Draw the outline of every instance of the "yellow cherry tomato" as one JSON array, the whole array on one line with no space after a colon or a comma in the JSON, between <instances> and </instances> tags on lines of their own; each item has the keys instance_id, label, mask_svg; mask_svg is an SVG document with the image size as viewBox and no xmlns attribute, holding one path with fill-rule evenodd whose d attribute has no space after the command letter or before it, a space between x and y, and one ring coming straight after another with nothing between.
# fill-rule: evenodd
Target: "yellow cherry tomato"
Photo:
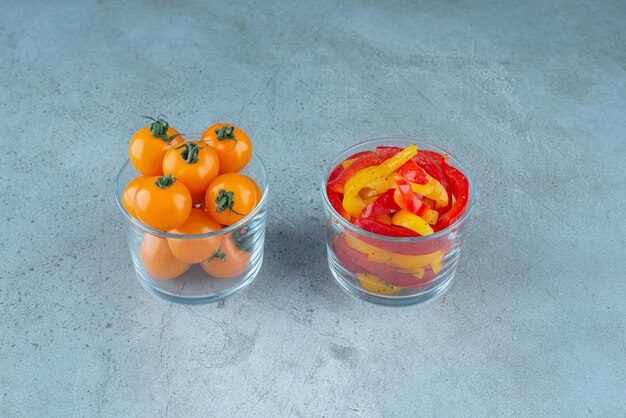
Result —
<instances>
[{"instance_id":1,"label":"yellow cherry tomato","mask_svg":"<svg viewBox=\"0 0 626 418\"><path fill-rule=\"evenodd\" d=\"M210 182L218 175L219 167L219 162L217 154L210 146L195 142L184 142L184 143L167 151L163 159L162 168L164 174L172 174L175 178L183 183L189 190L192 195L199 195L205 192Z\"/></svg>"},{"instance_id":2,"label":"yellow cherry tomato","mask_svg":"<svg viewBox=\"0 0 626 418\"><path fill-rule=\"evenodd\" d=\"M210 127L202 134L201 141L204 141L216 151L219 159L219 174L238 172L242 170L250 160L252 153L252 145L248 136L240 129L234 125L230 124L220 123Z\"/></svg>"},{"instance_id":3,"label":"yellow cherry tomato","mask_svg":"<svg viewBox=\"0 0 626 418\"><path fill-rule=\"evenodd\" d=\"M238 248L231 234L223 238L221 246L210 259L202 263L201 266L207 274L217 278L231 278L243 273L249 265L251 254Z\"/></svg>"},{"instance_id":4,"label":"yellow cherry tomato","mask_svg":"<svg viewBox=\"0 0 626 418\"><path fill-rule=\"evenodd\" d=\"M166 231L176 228L183 224L187 219L191 211L192 203L192 199L188 189L180 182L173 178L171 174L161 177L155 176L148 179L139 186L135 194L134 205L136 215L139 221L155 229Z\"/></svg>"},{"instance_id":5,"label":"yellow cherry tomato","mask_svg":"<svg viewBox=\"0 0 626 418\"><path fill-rule=\"evenodd\" d=\"M162 161L167 151L181 143L182 139L177 131L168 124L160 115L157 119L149 118L153 121L150 126L139 129L133 136L129 145L129 158L134 167L142 174L148 176L153 176L162 175Z\"/></svg>"},{"instance_id":6,"label":"yellow cherry tomato","mask_svg":"<svg viewBox=\"0 0 626 418\"><path fill-rule=\"evenodd\" d=\"M205 238L187 238L183 239L167 238L170 248L175 257L182 261L193 264L202 262L210 258L217 250L220 246L221 242L221 236L216 236ZM192 208L189 216L185 222L180 226L167 232L174 234L188 235L210 233L221 229L221 225L213 220L209 214L201 209Z\"/></svg>"},{"instance_id":7,"label":"yellow cherry tomato","mask_svg":"<svg viewBox=\"0 0 626 418\"><path fill-rule=\"evenodd\" d=\"M214 220L223 225L231 225L239 221L249 214L255 207L257 203L257 193L254 185L248 178L243 175L235 173L227 173L219 176L211 182L206 192L205 201L208 212Z\"/></svg>"},{"instance_id":8,"label":"yellow cherry tomato","mask_svg":"<svg viewBox=\"0 0 626 418\"><path fill-rule=\"evenodd\" d=\"M139 249L140 256L144 269L153 277L157 279L172 279L177 277L184 273L189 269L191 265L176 258L171 251L166 239L145 233L143 241Z\"/></svg>"},{"instance_id":9,"label":"yellow cherry tomato","mask_svg":"<svg viewBox=\"0 0 626 418\"><path fill-rule=\"evenodd\" d=\"M122 203L127 212L134 218L136 219L136 216L134 206L134 200L135 194L139 186L150 177L146 176L138 176L129 182L126 187L122 195Z\"/></svg>"}]
</instances>

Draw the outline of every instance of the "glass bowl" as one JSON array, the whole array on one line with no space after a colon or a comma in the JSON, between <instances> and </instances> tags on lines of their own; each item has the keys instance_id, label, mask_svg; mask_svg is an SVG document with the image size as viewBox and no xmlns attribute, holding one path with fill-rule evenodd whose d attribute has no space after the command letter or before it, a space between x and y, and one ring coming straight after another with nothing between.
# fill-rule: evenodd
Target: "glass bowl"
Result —
<instances>
[{"instance_id":1,"label":"glass bowl","mask_svg":"<svg viewBox=\"0 0 626 418\"><path fill-rule=\"evenodd\" d=\"M242 290L251 284L260 270L263 259L268 194L269 190L267 169L261 159L253 153L250 162L241 172L255 180L263 194L261 201L250 214L237 223L215 232L193 235L179 235L156 230L138 221L129 214L122 204L122 195L126 186L131 180L140 175L128 160L121 168L115 180L114 188L116 201L126 223L125 231L132 261L139 282L149 291L160 298L177 303L200 304L219 301ZM186 253L182 256L197 257L196 253L202 248L220 248L222 254L226 253L226 262L214 256L201 263L191 264L190 260L182 261L174 256L171 250L174 246ZM229 260L229 252L233 252Z\"/></svg>"},{"instance_id":2,"label":"glass bowl","mask_svg":"<svg viewBox=\"0 0 626 418\"><path fill-rule=\"evenodd\" d=\"M464 228L471 212L475 201L474 184L466 168L455 158L444 150L434 145L418 140L407 138L381 138L366 141L353 146L343 151L333 159L325 171L321 186L324 205L328 265L333 276L340 285L351 294L368 301L386 305L399 306L426 302L444 293L451 283L455 273L461 250ZM327 179L334 168L348 157L358 152L370 150L374 151L377 146L398 146L404 148L415 143L419 149L430 150L449 155L447 163L463 172L469 181L468 203L465 211L461 218L447 228L427 236L401 238L384 236L372 233L355 226L344 218L333 208L326 191Z\"/></svg>"}]
</instances>

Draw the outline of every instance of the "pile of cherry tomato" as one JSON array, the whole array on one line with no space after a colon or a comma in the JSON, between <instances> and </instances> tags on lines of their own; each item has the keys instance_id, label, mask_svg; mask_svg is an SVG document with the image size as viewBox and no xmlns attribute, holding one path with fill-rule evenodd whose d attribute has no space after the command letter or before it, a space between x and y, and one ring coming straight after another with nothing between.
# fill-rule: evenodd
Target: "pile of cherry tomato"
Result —
<instances>
[{"instance_id":1,"label":"pile of cherry tomato","mask_svg":"<svg viewBox=\"0 0 626 418\"><path fill-rule=\"evenodd\" d=\"M190 235L210 233L236 223L246 217L259 203L262 197L261 189L252 178L239 173L248 163L252 154L252 144L247 134L234 125L222 123L211 126L204 132L199 140L187 140L161 116L149 119L151 124L138 130L133 136L129 145L129 157L132 164L141 175L129 182L122 195L122 203L127 212L138 221L154 229L172 234ZM208 238L163 238L146 233L139 249L144 268L152 276L159 279L171 279L179 276L188 270L192 264L199 264L209 275L219 278L230 278L241 274L248 266L250 258L250 246L246 235L246 227L230 234L213 236Z\"/></svg>"},{"instance_id":2,"label":"pile of cherry tomato","mask_svg":"<svg viewBox=\"0 0 626 418\"><path fill-rule=\"evenodd\" d=\"M462 172L447 163L447 156L428 150L418 150L414 144L405 148L386 146L377 147L375 151L366 151L358 153L341 162L328 177L326 191L329 201L338 214L359 228L368 232L389 237L407 238L431 235L449 227L462 217L468 205L469 185L467 178ZM335 237L332 244L335 255L346 268L356 273L362 288L380 294L396 293L403 288L414 288L426 286L441 271L444 257L451 244L446 237L427 241L393 241L377 239L367 235L351 233L347 230Z\"/></svg>"}]
</instances>

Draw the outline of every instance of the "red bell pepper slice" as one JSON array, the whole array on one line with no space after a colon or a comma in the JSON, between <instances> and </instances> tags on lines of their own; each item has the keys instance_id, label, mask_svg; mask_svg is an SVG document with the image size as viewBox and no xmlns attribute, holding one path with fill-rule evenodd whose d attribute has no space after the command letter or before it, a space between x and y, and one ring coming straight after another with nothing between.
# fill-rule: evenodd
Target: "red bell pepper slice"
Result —
<instances>
[{"instance_id":1,"label":"red bell pepper slice","mask_svg":"<svg viewBox=\"0 0 626 418\"><path fill-rule=\"evenodd\" d=\"M397 176L394 180L397 187L394 192L393 198L397 205L401 208L419 216L420 216L428 209L412 190L410 183L405 179Z\"/></svg>"},{"instance_id":2,"label":"red bell pepper slice","mask_svg":"<svg viewBox=\"0 0 626 418\"><path fill-rule=\"evenodd\" d=\"M424 170L412 159L408 161L395 172L397 173L409 181L414 183L421 184L428 184L428 176Z\"/></svg>"},{"instance_id":3,"label":"red bell pepper slice","mask_svg":"<svg viewBox=\"0 0 626 418\"><path fill-rule=\"evenodd\" d=\"M436 179L446 190L446 192L449 192L449 187L444 173L442 168L430 154L442 155L430 151L424 150L419 150L417 154L413 159L419 166L425 170L427 174Z\"/></svg>"},{"instance_id":4,"label":"red bell pepper slice","mask_svg":"<svg viewBox=\"0 0 626 418\"><path fill-rule=\"evenodd\" d=\"M354 225L366 231L371 232L375 234L387 236L392 237L416 237L420 235L406 228L393 225L388 225L371 219L367 219L360 217L359 218L355 218L352 222Z\"/></svg>"},{"instance_id":5,"label":"red bell pepper slice","mask_svg":"<svg viewBox=\"0 0 626 418\"><path fill-rule=\"evenodd\" d=\"M456 168L444 163L442 167L450 185L450 189L455 199L450 209L440 220L440 224L442 228L446 228L455 223L463 214L468 204L469 184L466 176Z\"/></svg>"},{"instance_id":6,"label":"red bell pepper slice","mask_svg":"<svg viewBox=\"0 0 626 418\"><path fill-rule=\"evenodd\" d=\"M439 165L443 165L446 161L448 157L447 155L443 155L437 152L430 150L420 150L421 153L426 155L428 156Z\"/></svg>"},{"instance_id":7,"label":"red bell pepper slice","mask_svg":"<svg viewBox=\"0 0 626 418\"><path fill-rule=\"evenodd\" d=\"M341 164L339 164L332 170L327 180L327 184L330 182L334 181L341 173L344 169Z\"/></svg>"},{"instance_id":8,"label":"red bell pepper slice","mask_svg":"<svg viewBox=\"0 0 626 418\"><path fill-rule=\"evenodd\" d=\"M349 221L350 221L351 217L350 215L343 207L342 201L343 199L341 194L327 187L326 192L330 203L333 208L338 212L340 216Z\"/></svg>"},{"instance_id":9,"label":"red bell pepper slice","mask_svg":"<svg viewBox=\"0 0 626 418\"><path fill-rule=\"evenodd\" d=\"M379 216L387 215L391 213L395 212L401 209L394 200L394 189L389 189L378 197L378 198L371 203L362 211L360 217L368 219L375 218Z\"/></svg>"},{"instance_id":10,"label":"red bell pepper slice","mask_svg":"<svg viewBox=\"0 0 626 418\"><path fill-rule=\"evenodd\" d=\"M360 157L340 173L336 178L329 182L328 180L327 187L340 193L343 193L346 182L357 172L363 169L380 163L380 157L375 153L370 151L364 156Z\"/></svg>"},{"instance_id":11,"label":"red bell pepper slice","mask_svg":"<svg viewBox=\"0 0 626 418\"><path fill-rule=\"evenodd\" d=\"M437 161L445 162L445 159L442 155L430 150L418 150L417 155L411 159L429 175L439 181L448 193L448 187L444 173ZM390 158L402 150L402 147L388 146L378 146L375 151L383 161ZM422 184L426 184L427 178L424 183L416 182L414 183Z\"/></svg>"},{"instance_id":12,"label":"red bell pepper slice","mask_svg":"<svg viewBox=\"0 0 626 418\"><path fill-rule=\"evenodd\" d=\"M383 161L388 159L392 157L398 153L403 150L403 148L394 146L377 146L376 149L376 153Z\"/></svg>"}]
</instances>

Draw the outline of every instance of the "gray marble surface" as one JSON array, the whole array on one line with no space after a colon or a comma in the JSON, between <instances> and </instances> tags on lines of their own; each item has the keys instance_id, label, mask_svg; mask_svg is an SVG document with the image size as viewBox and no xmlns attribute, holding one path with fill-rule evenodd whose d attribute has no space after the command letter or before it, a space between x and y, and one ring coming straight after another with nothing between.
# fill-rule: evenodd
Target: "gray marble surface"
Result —
<instances>
[{"instance_id":1,"label":"gray marble surface","mask_svg":"<svg viewBox=\"0 0 626 418\"><path fill-rule=\"evenodd\" d=\"M27 2L4 0L0 17L0 119L2 146L0 157L0 416L481 416L626 416L625 248L626 5L623 1L485 2L248 2ZM244 292L220 304L194 307L168 304L145 293L135 278L112 191L113 177L126 157L128 139L145 114L166 113L177 125L196 132L221 119L237 123L252 136L256 149L269 165L272 188L264 264L256 282ZM459 156L475 175L481 197L466 234L466 243L455 282L445 296L428 305L403 309L380 308L351 298L332 281L325 262L319 183L323 167L340 149L364 139L382 136L410 136L429 139Z\"/></svg>"}]
</instances>

